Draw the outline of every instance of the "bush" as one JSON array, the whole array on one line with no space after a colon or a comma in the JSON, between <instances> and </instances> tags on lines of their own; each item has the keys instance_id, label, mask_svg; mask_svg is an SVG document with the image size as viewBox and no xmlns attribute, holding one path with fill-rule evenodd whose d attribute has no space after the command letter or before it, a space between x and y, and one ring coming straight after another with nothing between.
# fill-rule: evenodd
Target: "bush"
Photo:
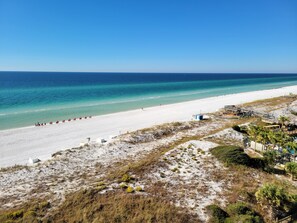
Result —
<instances>
[{"instance_id":1,"label":"bush","mask_svg":"<svg viewBox=\"0 0 297 223\"><path fill-rule=\"evenodd\" d=\"M246 204L239 202L237 203L236 203L228 205L227 210L227 212L231 215L246 215L246 214L250 215L254 215L256 213L250 209Z\"/></svg>"},{"instance_id":2,"label":"bush","mask_svg":"<svg viewBox=\"0 0 297 223\"><path fill-rule=\"evenodd\" d=\"M237 146L219 146L212 149L211 150L212 155L213 155L219 160L228 166L231 165L242 165L255 168L259 168L264 170L266 167L265 161L263 159L259 158L252 158L247 155L242 148L241 148Z\"/></svg>"},{"instance_id":3,"label":"bush","mask_svg":"<svg viewBox=\"0 0 297 223\"><path fill-rule=\"evenodd\" d=\"M242 223L264 223L262 217L258 215L255 211L251 210L246 204L239 202L237 203L231 204L227 206L227 212L226 212L216 205L211 205L207 207L207 209L210 215L210 222L215 223L233 223L237 222Z\"/></svg>"},{"instance_id":4,"label":"bush","mask_svg":"<svg viewBox=\"0 0 297 223\"><path fill-rule=\"evenodd\" d=\"M211 150L212 155L214 155L217 159L221 161L227 165L236 164L248 166L251 166L252 164L251 158L246 154L242 148L235 146L219 146L212 149Z\"/></svg>"},{"instance_id":5,"label":"bush","mask_svg":"<svg viewBox=\"0 0 297 223\"><path fill-rule=\"evenodd\" d=\"M210 205L206 207L208 212L211 217L210 221L213 223L224 223L227 217L229 217L228 213L226 212L218 206L216 205Z\"/></svg>"},{"instance_id":6,"label":"bush","mask_svg":"<svg viewBox=\"0 0 297 223\"><path fill-rule=\"evenodd\" d=\"M128 186L126 183L122 183L118 186L120 186L120 188L126 189Z\"/></svg>"},{"instance_id":7,"label":"bush","mask_svg":"<svg viewBox=\"0 0 297 223\"><path fill-rule=\"evenodd\" d=\"M285 168L286 172L290 175L291 175L291 176L292 181L295 175L296 177L297 173L297 163L293 162L288 162L287 164L286 162Z\"/></svg>"},{"instance_id":8,"label":"bush","mask_svg":"<svg viewBox=\"0 0 297 223\"><path fill-rule=\"evenodd\" d=\"M141 186L137 186L135 189L135 191L139 192L143 191L143 188Z\"/></svg>"},{"instance_id":9,"label":"bush","mask_svg":"<svg viewBox=\"0 0 297 223\"><path fill-rule=\"evenodd\" d=\"M267 166L274 166L276 163L277 156L277 152L273 150L270 150L263 153L263 155L264 159L263 159Z\"/></svg>"},{"instance_id":10,"label":"bush","mask_svg":"<svg viewBox=\"0 0 297 223\"><path fill-rule=\"evenodd\" d=\"M127 182L127 183L131 181L131 177L127 174L125 174L123 175L121 180L123 181L121 182Z\"/></svg>"},{"instance_id":11,"label":"bush","mask_svg":"<svg viewBox=\"0 0 297 223\"><path fill-rule=\"evenodd\" d=\"M232 129L240 133L247 134L246 128L238 126L239 125L236 125L232 126Z\"/></svg>"},{"instance_id":12,"label":"bush","mask_svg":"<svg viewBox=\"0 0 297 223\"><path fill-rule=\"evenodd\" d=\"M133 193L134 192L134 188L130 186L128 186L128 188L126 190L127 193Z\"/></svg>"},{"instance_id":13,"label":"bush","mask_svg":"<svg viewBox=\"0 0 297 223\"><path fill-rule=\"evenodd\" d=\"M288 193L282 187L272 184L266 184L259 188L258 190L255 194L257 201L261 203L268 203L274 206L279 207L284 205L288 200Z\"/></svg>"}]
</instances>

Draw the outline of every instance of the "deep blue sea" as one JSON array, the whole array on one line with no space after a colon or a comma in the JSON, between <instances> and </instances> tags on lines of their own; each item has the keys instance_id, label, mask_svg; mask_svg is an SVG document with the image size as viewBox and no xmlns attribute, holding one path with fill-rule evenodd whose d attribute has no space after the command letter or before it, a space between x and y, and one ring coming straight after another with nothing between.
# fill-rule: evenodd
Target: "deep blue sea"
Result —
<instances>
[{"instance_id":1,"label":"deep blue sea","mask_svg":"<svg viewBox=\"0 0 297 223\"><path fill-rule=\"evenodd\" d=\"M0 129L6 129L33 125L37 122L47 122L83 116L95 115L99 115L135 109L163 104L167 104L221 95L251 91L277 88L286 86L297 85L297 74L200 74L178 73L83 73L61 72L3 72L0 72Z\"/></svg>"}]
</instances>

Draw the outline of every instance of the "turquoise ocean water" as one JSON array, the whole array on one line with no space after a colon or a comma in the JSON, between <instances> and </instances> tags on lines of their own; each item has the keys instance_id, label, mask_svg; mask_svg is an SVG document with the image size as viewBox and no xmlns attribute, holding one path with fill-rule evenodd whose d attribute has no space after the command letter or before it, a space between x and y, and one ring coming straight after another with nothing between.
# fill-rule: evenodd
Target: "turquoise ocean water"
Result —
<instances>
[{"instance_id":1,"label":"turquoise ocean water","mask_svg":"<svg viewBox=\"0 0 297 223\"><path fill-rule=\"evenodd\" d=\"M297 74L217 74L149 73L88 73L34 72L3 72L0 72L0 129L5 129L28 126L38 122L47 122L83 116L108 114L111 113L154 106L162 104L168 104L222 95L244 92L277 88L286 86L297 85Z\"/></svg>"}]
</instances>

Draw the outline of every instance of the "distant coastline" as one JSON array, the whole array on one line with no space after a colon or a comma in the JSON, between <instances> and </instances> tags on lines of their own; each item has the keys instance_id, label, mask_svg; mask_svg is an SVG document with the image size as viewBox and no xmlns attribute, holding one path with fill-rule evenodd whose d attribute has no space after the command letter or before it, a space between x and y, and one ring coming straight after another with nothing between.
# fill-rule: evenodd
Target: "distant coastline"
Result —
<instances>
[{"instance_id":1,"label":"distant coastline","mask_svg":"<svg viewBox=\"0 0 297 223\"><path fill-rule=\"evenodd\" d=\"M230 73L232 74L221 73L217 74L213 73L207 74L179 73L86 73L77 72L73 73L69 72L22 72L14 72L0 72L0 122L0 130L31 126L38 122L43 123L53 122L88 116L94 116L110 114L142 108L146 108L161 105L172 104L205 98L261 90L274 89L289 86L297 85L297 74L267 74L250 74L246 73L242 74Z\"/></svg>"}]
</instances>

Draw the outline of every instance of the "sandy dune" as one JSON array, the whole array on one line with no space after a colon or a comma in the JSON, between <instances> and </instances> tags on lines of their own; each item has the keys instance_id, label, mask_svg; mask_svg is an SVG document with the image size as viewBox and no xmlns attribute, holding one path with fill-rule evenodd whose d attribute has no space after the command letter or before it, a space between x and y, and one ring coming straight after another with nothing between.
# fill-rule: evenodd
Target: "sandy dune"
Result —
<instances>
[{"instance_id":1,"label":"sandy dune","mask_svg":"<svg viewBox=\"0 0 297 223\"><path fill-rule=\"evenodd\" d=\"M42 160L47 159L56 151L78 146L81 142L86 141L86 137L91 137L91 140L95 140L98 138L104 138L108 140L109 136L152 126L152 125L175 121L183 121L190 120L192 115L200 112L204 113L213 112L228 104L239 104L256 100L263 99L285 95L292 93L297 94L297 86L292 86L277 89L258 91L236 94L222 96L203 99L187 102L160 106L118 113L94 117L90 119L83 120L61 124L41 127L29 127L0 131L0 167L10 166L16 164L27 164L29 157L38 158Z\"/></svg>"}]
</instances>

